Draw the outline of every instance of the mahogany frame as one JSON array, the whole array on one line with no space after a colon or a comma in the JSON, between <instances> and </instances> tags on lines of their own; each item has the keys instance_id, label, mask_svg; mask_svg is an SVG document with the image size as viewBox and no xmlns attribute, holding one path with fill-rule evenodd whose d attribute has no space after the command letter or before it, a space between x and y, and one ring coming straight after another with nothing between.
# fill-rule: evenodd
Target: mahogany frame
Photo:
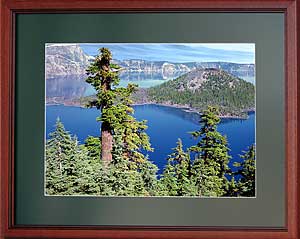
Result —
<instances>
[{"instance_id":1,"label":"mahogany frame","mask_svg":"<svg viewBox=\"0 0 300 239\"><path fill-rule=\"evenodd\" d=\"M300 239L300 223L299 208L300 190L299 185L300 181L299 172L300 167L298 161L299 153L298 144L300 135L298 126L299 114L298 106L300 98L298 93L300 84L299 74L300 68L296 66L299 61L299 20L300 0L172 0L0 0L1 13L0 19L1 23L0 54L1 58L0 107L1 116L0 141L1 160L0 165L0 238L124 238L200 238L211 239L215 238L230 239L248 239L252 238L263 239ZM285 115L286 125L285 134L286 152L285 156L286 170L286 225L284 229L268 228L242 228L212 227L208 228L198 227L133 227L129 226L123 227L69 227L65 226L53 227L35 227L31 226L21 227L14 225L13 217L14 213L14 78L14 41L14 20L17 13L45 13L58 12L62 13L91 12L113 12L119 12L283 12L285 16Z\"/></svg>"}]
</instances>

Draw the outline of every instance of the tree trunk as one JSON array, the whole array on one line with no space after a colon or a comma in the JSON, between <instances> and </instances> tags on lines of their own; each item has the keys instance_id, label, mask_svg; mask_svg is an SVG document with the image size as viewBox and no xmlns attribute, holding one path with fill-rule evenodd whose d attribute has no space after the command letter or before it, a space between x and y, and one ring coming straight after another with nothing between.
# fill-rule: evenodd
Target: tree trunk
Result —
<instances>
[{"instance_id":1,"label":"tree trunk","mask_svg":"<svg viewBox=\"0 0 300 239\"><path fill-rule=\"evenodd\" d=\"M113 138L108 124L104 122L103 121L101 128L101 142L102 146L101 155L101 159L102 159L105 166L107 166L112 159L112 144Z\"/></svg>"},{"instance_id":2,"label":"tree trunk","mask_svg":"<svg viewBox=\"0 0 300 239\"><path fill-rule=\"evenodd\" d=\"M101 132L102 146L101 157L105 166L107 166L112 160L112 145L113 141L111 125L107 122L102 122L101 128ZM111 78L104 76L102 76L101 83L101 85L103 93L105 93L111 90ZM101 67L103 71L108 72L110 72L110 61L107 59L102 59ZM106 102L102 104L101 111L101 115L103 111L103 109L108 108L111 106Z\"/></svg>"}]
</instances>

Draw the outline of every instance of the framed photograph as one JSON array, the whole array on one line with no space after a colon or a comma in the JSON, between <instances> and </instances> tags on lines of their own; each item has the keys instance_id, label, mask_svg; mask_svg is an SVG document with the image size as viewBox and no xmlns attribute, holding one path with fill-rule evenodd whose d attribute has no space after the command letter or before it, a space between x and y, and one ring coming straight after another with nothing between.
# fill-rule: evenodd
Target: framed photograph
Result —
<instances>
[{"instance_id":1,"label":"framed photograph","mask_svg":"<svg viewBox=\"0 0 300 239\"><path fill-rule=\"evenodd\" d=\"M235 44L231 43L196 44L192 43L83 43L79 44L61 43L47 43L45 47L46 72L45 173L45 196L78 196L185 197L256 197L255 128L255 45L250 43Z\"/></svg>"},{"instance_id":2,"label":"framed photograph","mask_svg":"<svg viewBox=\"0 0 300 239\"><path fill-rule=\"evenodd\" d=\"M298 55L297 40L298 13L296 0L264 1L131 1L124 0L116 1L7 1L1 1L1 70L1 237L6 238L235 238L278 238L299 239L299 187L298 146L298 76L297 63Z\"/></svg>"}]
</instances>

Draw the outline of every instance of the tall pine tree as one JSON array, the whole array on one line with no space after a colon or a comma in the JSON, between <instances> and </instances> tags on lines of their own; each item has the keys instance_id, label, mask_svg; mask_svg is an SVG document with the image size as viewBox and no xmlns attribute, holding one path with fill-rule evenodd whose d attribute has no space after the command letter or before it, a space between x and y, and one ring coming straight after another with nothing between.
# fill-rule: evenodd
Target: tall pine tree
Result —
<instances>
[{"instance_id":1,"label":"tall pine tree","mask_svg":"<svg viewBox=\"0 0 300 239\"><path fill-rule=\"evenodd\" d=\"M170 194L178 196L191 196L195 194L195 188L191 182L191 166L190 155L184 151L181 139L178 139L177 146L173 149L173 153L169 155L167 166L164 171L163 178L160 182L166 185L163 185L166 191ZM171 184L176 184L176 186Z\"/></svg>"},{"instance_id":2,"label":"tall pine tree","mask_svg":"<svg viewBox=\"0 0 300 239\"><path fill-rule=\"evenodd\" d=\"M219 112L218 108L210 106L202 113L200 121L201 128L197 131L191 133L194 138L199 139L198 143L194 146L190 147L190 151L196 153L196 157L194 161L192 169L193 173L193 179L194 183L197 187L197 194L200 196L223 196L225 193L228 186L228 181L225 175L229 172L229 168L228 164L230 159L228 146L226 137L217 131L217 125L220 123Z\"/></svg>"},{"instance_id":3,"label":"tall pine tree","mask_svg":"<svg viewBox=\"0 0 300 239\"><path fill-rule=\"evenodd\" d=\"M107 120L111 112L111 108L113 105L115 97L115 92L113 87L119 83L119 79L117 71L119 68L118 66L110 63L112 59L112 55L110 51L106 48L101 48L100 53L91 64L87 70L88 79L87 77L86 82L92 85L96 91L97 98L91 101L86 105L89 107L95 107L101 110L101 116L96 119L102 122L101 127L101 159L107 164L112 160L112 156L113 134L113 129L111 123Z\"/></svg>"},{"instance_id":4,"label":"tall pine tree","mask_svg":"<svg viewBox=\"0 0 300 239\"><path fill-rule=\"evenodd\" d=\"M72 187L72 180L69 180L73 173L72 167L70 165L72 162L76 149L76 141L72 139L71 135L66 131L62 123L58 117L55 126L55 131L49 134L50 138L46 143L46 192L51 195L56 194L68 194Z\"/></svg>"},{"instance_id":5,"label":"tall pine tree","mask_svg":"<svg viewBox=\"0 0 300 239\"><path fill-rule=\"evenodd\" d=\"M118 87L119 83L118 70L121 68L115 64L111 64L112 56L111 52L106 48L101 48L100 50L101 54L96 57L94 61L87 70L88 78L85 80L94 87L96 91L96 99L90 101L87 106L90 107L96 107L101 110L101 116L96 119L102 122L101 127L101 157L103 161L108 163L112 161L112 153L113 149L114 135L121 135L123 142L123 157L136 163L134 167L138 168L138 163L143 163L147 160L141 150L152 151L148 135L144 132L147 128L146 121L138 121L133 117L134 111L131 105L133 104L131 97L136 90L138 85L130 84L126 87ZM92 139L93 144L97 142Z\"/></svg>"}]
</instances>

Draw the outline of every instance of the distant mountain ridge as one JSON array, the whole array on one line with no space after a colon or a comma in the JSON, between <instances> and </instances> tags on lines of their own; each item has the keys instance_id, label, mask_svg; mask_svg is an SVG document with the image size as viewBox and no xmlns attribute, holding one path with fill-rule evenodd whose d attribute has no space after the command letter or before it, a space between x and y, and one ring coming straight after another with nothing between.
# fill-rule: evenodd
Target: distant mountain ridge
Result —
<instances>
[{"instance_id":1,"label":"distant mountain ridge","mask_svg":"<svg viewBox=\"0 0 300 239\"><path fill-rule=\"evenodd\" d=\"M138 59L130 59L128 60L113 60L113 63L119 64L126 72L157 73L159 72L167 78L172 76L179 72L186 73L199 68L205 69L206 68L212 68L221 69L239 77L246 76L255 76L255 64L243 64L224 62L197 62L175 63L164 61L149 61ZM85 74L85 70L93 57L84 53L79 44L48 44L46 47L46 79L53 78L58 76L79 75Z\"/></svg>"},{"instance_id":2,"label":"distant mountain ridge","mask_svg":"<svg viewBox=\"0 0 300 239\"><path fill-rule=\"evenodd\" d=\"M221 69L233 74L234 72L239 73L244 73L250 76L254 76L255 72L255 68L254 64L242 64L226 62L194 62L178 63L174 63L166 61L151 61L136 59L129 60L125 60L121 61L117 60L114 62L127 70L127 71L136 72L156 72L160 71L165 72L177 72L175 71L188 72L200 68L204 69L207 68L212 68Z\"/></svg>"}]
</instances>

